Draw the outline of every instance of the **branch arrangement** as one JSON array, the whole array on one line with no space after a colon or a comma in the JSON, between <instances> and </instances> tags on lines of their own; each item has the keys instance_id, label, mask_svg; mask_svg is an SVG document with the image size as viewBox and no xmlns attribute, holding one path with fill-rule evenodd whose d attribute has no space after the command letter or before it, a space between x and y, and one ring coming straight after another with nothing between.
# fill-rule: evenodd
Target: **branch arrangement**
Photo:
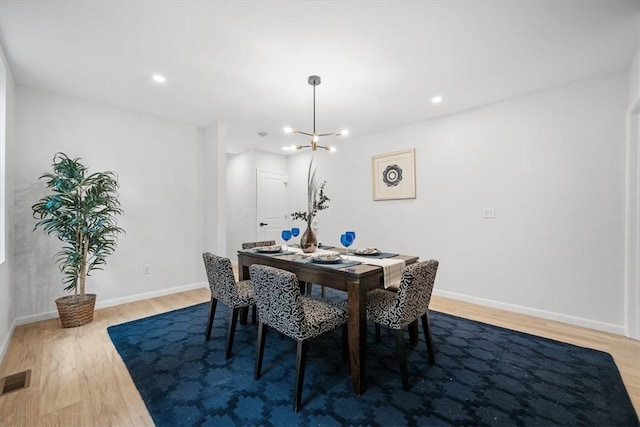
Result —
<instances>
[{"instance_id":1,"label":"branch arrangement","mask_svg":"<svg viewBox=\"0 0 640 427\"><path fill-rule=\"evenodd\" d=\"M313 219L319 211L326 209L330 206L326 204L331 200L325 195L324 188L327 182L325 181L318 183L316 175L317 169L313 165L313 158L312 158L309 166L308 175L308 189L307 212L299 211L291 213L292 219L297 220L302 220L306 222L310 225Z\"/></svg>"}]
</instances>

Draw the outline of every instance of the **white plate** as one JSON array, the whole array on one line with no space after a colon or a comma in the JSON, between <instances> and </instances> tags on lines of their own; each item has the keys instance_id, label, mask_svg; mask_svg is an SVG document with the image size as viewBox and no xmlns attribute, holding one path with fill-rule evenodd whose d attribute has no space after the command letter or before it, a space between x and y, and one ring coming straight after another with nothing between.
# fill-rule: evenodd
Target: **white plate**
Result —
<instances>
[{"instance_id":1,"label":"white plate","mask_svg":"<svg viewBox=\"0 0 640 427\"><path fill-rule=\"evenodd\" d=\"M269 246L256 247L255 249L257 252L266 253L274 253L281 252L283 248L279 245L271 245Z\"/></svg>"},{"instance_id":2,"label":"white plate","mask_svg":"<svg viewBox=\"0 0 640 427\"><path fill-rule=\"evenodd\" d=\"M361 249L356 249L354 252L355 254L360 255L375 255L380 254L380 251L376 248L363 248Z\"/></svg>"},{"instance_id":3,"label":"white plate","mask_svg":"<svg viewBox=\"0 0 640 427\"><path fill-rule=\"evenodd\" d=\"M321 255L312 256L311 258L311 262L323 264L341 263L342 259L339 254L319 254Z\"/></svg>"}]
</instances>

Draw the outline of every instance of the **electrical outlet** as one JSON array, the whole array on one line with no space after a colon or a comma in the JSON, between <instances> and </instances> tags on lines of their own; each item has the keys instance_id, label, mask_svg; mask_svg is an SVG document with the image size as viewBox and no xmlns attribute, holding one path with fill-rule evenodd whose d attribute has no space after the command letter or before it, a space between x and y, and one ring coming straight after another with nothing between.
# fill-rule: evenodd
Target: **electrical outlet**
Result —
<instances>
[{"instance_id":1,"label":"electrical outlet","mask_svg":"<svg viewBox=\"0 0 640 427\"><path fill-rule=\"evenodd\" d=\"M146 275L150 274L150 266L148 264L144 264L142 268L142 273Z\"/></svg>"},{"instance_id":2,"label":"electrical outlet","mask_svg":"<svg viewBox=\"0 0 640 427\"><path fill-rule=\"evenodd\" d=\"M483 208L482 213L482 218L485 219L495 219L496 211L494 207L490 207L486 208Z\"/></svg>"}]
</instances>

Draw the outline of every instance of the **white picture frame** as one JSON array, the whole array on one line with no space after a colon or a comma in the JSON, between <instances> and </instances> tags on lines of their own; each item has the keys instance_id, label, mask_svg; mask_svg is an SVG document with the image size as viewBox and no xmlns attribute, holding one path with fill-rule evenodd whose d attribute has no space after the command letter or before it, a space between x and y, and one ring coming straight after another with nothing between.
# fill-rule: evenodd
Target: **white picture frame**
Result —
<instances>
[{"instance_id":1,"label":"white picture frame","mask_svg":"<svg viewBox=\"0 0 640 427\"><path fill-rule=\"evenodd\" d=\"M373 199L375 201L405 199L416 199L415 166L415 148L405 150L384 154L372 156L372 177Z\"/></svg>"}]
</instances>

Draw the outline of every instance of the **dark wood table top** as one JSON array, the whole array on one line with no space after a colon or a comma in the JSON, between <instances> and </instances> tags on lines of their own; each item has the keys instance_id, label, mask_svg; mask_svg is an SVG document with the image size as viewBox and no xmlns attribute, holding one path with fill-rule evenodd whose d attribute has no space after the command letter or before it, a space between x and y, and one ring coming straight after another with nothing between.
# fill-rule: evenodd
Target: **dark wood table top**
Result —
<instances>
[{"instance_id":1,"label":"dark wood table top","mask_svg":"<svg viewBox=\"0 0 640 427\"><path fill-rule=\"evenodd\" d=\"M380 275L382 281L382 267L374 265L363 263L357 265L341 268L335 268L326 266L321 264L296 262L296 260L305 258L305 255L295 254L281 255L277 255L254 252L250 250L240 250L237 254L247 260L254 259L259 260L257 263L284 269L292 272L298 276L299 280L307 282L325 284L331 287L338 289L346 290L347 288L336 283L337 278L340 282L354 280L359 281L367 277ZM398 255L389 259L397 259L404 260L407 265L418 261L418 256L403 255ZM381 280L380 286L384 286Z\"/></svg>"}]
</instances>

